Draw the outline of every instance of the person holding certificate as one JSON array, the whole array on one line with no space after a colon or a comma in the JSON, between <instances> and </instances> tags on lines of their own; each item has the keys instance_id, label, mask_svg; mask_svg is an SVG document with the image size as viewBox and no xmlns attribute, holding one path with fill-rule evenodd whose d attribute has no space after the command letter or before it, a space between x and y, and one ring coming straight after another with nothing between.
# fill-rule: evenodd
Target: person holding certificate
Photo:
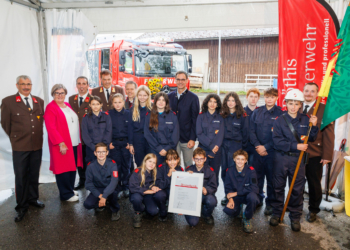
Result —
<instances>
[{"instance_id":1,"label":"person holding certificate","mask_svg":"<svg viewBox=\"0 0 350 250\"><path fill-rule=\"evenodd\" d=\"M253 233L253 228L251 224L251 220L256 209L257 203L258 205L260 201L258 196L259 190L257 183L257 178L256 173L253 167L248 167L246 164L248 160L248 153L245 151L240 149L233 154L233 157L236 167L231 167L226 170L225 182L225 192L228 202L226 206L223 211L227 214L234 217L238 216L243 208L243 204L247 205L245 210L243 214L243 228L244 232L249 233Z\"/></svg>"},{"instance_id":2,"label":"person holding certificate","mask_svg":"<svg viewBox=\"0 0 350 250\"><path fill-rule=\"evenodd\" d=\"M166 201L166 195L165 191L156 186L156 182L157 170L156 166L157 162L157 158L155 154L150 153L146 155L140 167L134 170L129 180L129 186L130 194L129 198L133 206L135 213L133 224L134 227L137 228L141 227L141 214L145 211L148 215L154 216L159 212L159 221L166 221L167 214Z\"/></svg>"},{"instance_id":3,"label":"person holding certificate","mask_svg":"<svg viewBox=\"0 0 350 250\"><path fill-rule=\"evenodd\" d=\"M217 189L217 178L213 168L208 166L209 165L204 164L207 159L206 156L206 151L199 147L194 150L193 155L193 159L195 164L187 167L185 172L192 173L203 173L204 175L202 202L203 205L202 210L202 214L207 224L211 225L214 223L214 219L212 213L217 204L217 200L215 196ZM197 225L199 221L199 217L193 216L185 215L185 218L189 225L193 227Z\"/></svg>"}]
</instances>

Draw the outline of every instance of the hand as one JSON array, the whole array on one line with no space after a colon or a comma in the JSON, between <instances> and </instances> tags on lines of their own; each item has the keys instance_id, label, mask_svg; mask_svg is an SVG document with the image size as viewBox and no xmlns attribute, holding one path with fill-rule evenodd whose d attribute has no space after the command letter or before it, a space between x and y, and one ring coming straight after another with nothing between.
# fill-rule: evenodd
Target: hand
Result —
<instances>
[{"instance_id":1,"label":"hand","mask_svg":"<svg viewBox=\"0 0 350 250\"><path fill-rule=\"evenodd\" d=\"M111 142L109 146L109 147L111 150L115 148Z\"/></svg>"},{"instance_id":2,"label":"hand","mask_svg":"<svg viewBox=\"0 0 350 250\"><path fill-rule=\"evenodd\" d=\"M59 144L60 148L60 153L63 155L65 155L68 149L64 142L63 142Z\"/></svg>"},{"instance_id":3,"label":"hand","mask_svg":"<svg viewBox=\"0 0 350 250\"><path fill-rule=\"evenodd\" d=\"M130 144L129 149L130 152L133 156L135 154L134 149L135 148L131 145Z\"/></svg>"},{"instance_id":4,"label":"hand","mask_svg":"<svg viewBox=\"0 0 350 250\"><path fill-rule=\"evenodd\" d=\"M234 205L235 205L233 200L234 199L230 198L226 206L230 209L234 209Z\"/></svg>"},{"instance_id":5,"label":"hand","mask_svg":"<svg viewBox=\"0 0 350 250\"><path fill-rule=\"evenodd\" d=\"M187 173L193 174L193 171L187 171Z\"/></svg>"},{"instance_id":6,"label":"hand","mask_svg":"<svg viewBox=\"0 0 350 250\"><path fill-rule=\"evenodd\" d=\"M172 175L172 172L175 172L176 171L175 168L173 169L169 169L168 176L169 177L173 176Z\"/></svg>"},{"instance_id":7,"label":"hand","mask_svg":"<svg viewBox=\"0 0 350 250\"><path fill-rule=\"evenodd\" d=\"M163 149L158 153L162 156L166 156L167 151Z\"/></svg>"},{"instance_id":8,"label":"hand","mask_svg":"<svg viewBox=\"0 0 350 250\"><path fill-rule=\"evenodd\" d=\"M188 148L190 149L194 147L195 143L195 141L191 140L190 140L187 145Z\"/></svg>"},{"instance_id":9,"label":"hand","mask_svg":"<svg viewBox=\"0 0 350 250\"><path fill-rule=\"evenodd\" d=\"M206 195L207 195L207 190L204 186L202 189L203 194Z\"/></svg>"},{"instance_id":10,"label":"hand","mask_svg":"<svg viewBox=\"0 0 350 250\"><path fill-rule=\"evenodd\" d=\"M265 147L262 145L260 145L256 147L255 148L257 152L257 153L261 155L263 152L267 151Z\"/></svg>"},{"instance_id":11,"label":"hand","mask_svg":"<svg viewBox=\"0 0 350 250\"><path fill-rule=\"evenodd\" d=\"M153 193L155 193L161 190L159 187L153 186L151 190L155 192Z\"/></svg>"},{"instance_id":12,"label":"hand","mask_svg":"<svg viewBox=\"0 0 350 250\"><path fill-rule=\"evenodd\" d=\"M101 197L99 201L99 207L105 207L106 205L106 199L102 197Z\"/></svg>"},{"instance_id":13,"label":"hand","mask_svg":"<svg viewBox=\"0 0 350 250\"><path fill-rule=\"evenodd\" d=\"M214 158L214 156L208 155L209 158Z\"/></svg>"},{"instance_id":14,"label":"hand","mask_svg":"<svg viewBox=\"0 0 350 250\"><path fill-rule=\"evenodd\" d=\"M310 124L311 122L313 126L316 126L317 124L317 116L311 115L310 119L309 120Z\"/></svg>"},{"instance_id":15,"label":"hand","mask_svg":"<svg viewBox=\"0 0 350 250\"><path fill-rule=\"evenodd\" d=\"M130 147L128 143L127 144L126 149L130 149L128 148Z\"/></svg>"},{"instance_id":16,"label":"hand","mask_svg":"<svg viewBox=\"0 0 350 250\"><path fill-rule=\"evenodd\" d=\"M268 155L267 151L265 151L260 154L258 155L263 156L267 156Z\"/></svg>"},{"instance_id":17,"label":"hand","mask_svg":"<svg viewBox=\"0 0 350 250\"><path fill-rule=\"evenodd\" d=\"M156 193L152 190L147 190L143 193L146 194L153 194Z\"/></svg>"},{"instance_id":18,"label":"hand","mask_svg":"<svg viewBox=\"0 0 350 250\"><path fill-rule=\"evenodd\" d=\"M301 143L297 144L297 149L301 151L306 151L308 147L308 144L304 144Z\"/></svg>"},{"instance_id":19,"label":"hand","mask_svg":"<svg viewBox=\"0 0 350 250\"><path fill-rule=\"evenodd\" d=\"M229 199L237 196L237 192L232 192L227 194L227 199Z\"/></svg>"},{"instance_id":20,"label":"hand","mask_svg":"<svg viewBox=\"0 0 350 250\"><path fill-rule=\"evenodd\" d=\"M212 149L212 152L215 154L218 152L219 148L217 145Z\"/></svg>"},{"instance_id":21,"label":"hand","mask_svg":"<svg viewBox=\"0 0 350 250\"><path fill-rule=\"evenodd\" d=\"M320 164L321 162L323 166L324 165L330 163L331 161L323 159L321 159Z\"/></svg>"}]
</instances>

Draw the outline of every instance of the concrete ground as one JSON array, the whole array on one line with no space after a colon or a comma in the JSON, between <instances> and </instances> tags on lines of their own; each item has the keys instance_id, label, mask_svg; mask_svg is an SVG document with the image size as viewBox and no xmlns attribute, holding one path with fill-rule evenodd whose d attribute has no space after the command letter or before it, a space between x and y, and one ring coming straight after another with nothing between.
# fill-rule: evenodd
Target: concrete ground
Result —
<instances>
[{"instance_id":1,"label":"concrete ground","mask_svg":"<svg viewBox=\"0 0 350 250\"><path fill-rule=\"evenodd\" d=\"M85 189L79 192L80 196L79 202L72 203L60 201L57 187L55 183L39 185L40 199L47 206L43 209L31 207L22 222L14 223L15 209L15 197L12 191L4 200L0 201L0 249L231 249L235 248L248 249L350 249L350 218L343 213L336 214L334 218L330 213L323 211L319 214L319 219L313 224L308 223L302 216L302 231L297 233L291 230L287 213L283 223L277 227L271 227L268 223L268 217L263 214L264 207L258 208L253 220L254 233L248 235L242 231L242 225L240 219L233 219L224 214L220 202L224 195L222 182L216 195L219 203L213 214L215 221L214 226L208 226L202 219L197 227L191 228L187 225L184 216L169 214L167 222L159 222L157 217L142 220L142 228L134 229L132 225L133 211L131 204L127 198L120 201L121 209L121 219L115 223L110 220L111 213L108 209L98 214L93 211L88 211L83 207L83 203L88 193ZM304 206L307 207L307 198ZM308 211L304 210L304 214Z\"/></svg>"}]
</instances>

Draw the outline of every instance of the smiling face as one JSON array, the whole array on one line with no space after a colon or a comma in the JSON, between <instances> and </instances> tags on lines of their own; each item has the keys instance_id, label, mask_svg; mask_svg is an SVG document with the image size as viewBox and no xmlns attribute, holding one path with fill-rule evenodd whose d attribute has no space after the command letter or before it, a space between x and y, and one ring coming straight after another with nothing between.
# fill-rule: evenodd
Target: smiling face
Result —
<instances>
[{"instance_id":1,"label":"smiling face","mask_svg":"<svg viewBox=\"0 0 350 250\"><path fill-rule=\"evenodd\" d=\"M157 109L164 110L165 106L166 106L166 102L163 96L160 96L158 100L157 101L156 105Z\"/></svg>"},{"instance_id":2,"label":"smiling face","mask_svg":"<svg viewBox=\"0 0 350 250\"><path fill-rule=\"evenodd\" d=\"M211 111L215 111L215 110L217 107L217 102L215 98L210 98L210 99L208 103L208 110Z\"/></svg>"},{"instance_id":3,"label":"smiling face","mask_svg":"<svg viewBox=\"0 0 350 250\"><path fill-rule=\"evenodd\" d=\"M32 88L32 84L30 79L23 79L21 78L16 85L17 88L19 93L25 96L29 96L29 95L31 92Z\"/></svg>"},{"instance_id":4,"label":"smiling face","mask_svg":"<svg viewBox=\"0 0 350 250\"><path fill-rule=\"evenodd\" d=\"M150 159L149 157L148 161L147 159L145 163L146 170L150 171L154 169L156 166L156 158L151 157Z\"/></svg>"},{"instance_id":5,"label":"smiling face","mask_svg":"<svg viewBox=\"0 0 350 250\"><path fill-rule=\"evenodd\" d=\"M227 105L229 109L234 109L236 107L236 103L234 97L230 96L228 100L227 101Z\"/></svg>"},{"instance_id":6,"label":"smiling face","mask_svg":"<svg viewBox=\"0 0 350 250\"><path fill-rule=\"evenodd\" d=\"M135 97L136 93L136 89L134 84L127 84L125 87L125 91L129 99L133 99Z\"/></svg>"},{"instance_id":7,"label":"smiling face","mask_svg":"<svg viewBox=\"0 0 350 250\"><path fill-rule=\"evenodd\" d=\"M178 89L182 91L186 89L186 85L188 80L186 79L186 75L184 74L178 74L175 79L175 83L176 83Z\"/></svg>"},{"instance_id":8,"label":"smiling face","mask_svg":"<svg viewBox=\"0 0 350 250\"><path fill-rule=\"evenodd\" d=\"M314 85L305 85L303 92L305 101L309 103L315 101L317 97L318 93L317 87Z\"/></svg>"},{"instance_id":9,"label":"smiling face","mask_svg":"<svg viewBox=\"0 0 350 250\"><path fill-rule=\"evenodd\" d=\"M144 91L140 91L138 94L137 98L138 98L140 104L145 104L147 101L149 97L149 95Z\"/></svg>"},{"instance_id":10,"label":"smiling face","mask_svg":"<svg viewBox=\"0 0 350 250\"><path fill-rule=\"evenodd\" d=\"M113 98L113 103L112 103L115 110L120 111L123 109L124 105L124 103L125 103L123 99L118 97L114 97L116 98Z\"/></svg>"},{"instance_id":11,"label":"smiling face","mask_svg":"<svg viewBox=\"0 0 350 250\"><path fill-rule=\"evenodd\" d=\"M239 169L243 169L243 168L247 161L246 157L243 155L237 155L234 159L235 164L236 162L236 167Z\"/></svg>"},{"instance_id":12,"label":"smiling face","mask_svg":"<svg viewBox=\"0 0 350 250\"><path fill-rule=\"evenodd\" d=\"M106 147L97 147L97 148L94 152L94 153L98 160L102 161L105 160L108 154L108 151Z\"/></svg>"},{"instance_id":13,"label":"smiling face","mask_svg":"<svg viewBox=\"0 0 350 250\"><path fill-rule=\"evenodd\" d=\"M275 104L278 98L277 96L269 95L265 95L264 97L266 106L269 108L272 108Z\"/></svg>"},{"instance_id":14,"label":"smiling face","mask_svg":"<svg viewBox=\"0 0 350 250\"><path fill-rule=\"evenodd\" d=\"M89 85L88 84L87 80L83 78L79 78L78 80L77 78L76 86L78 90L80 96L82 96L86 94L88 90Z\"/></svg>"},{"instance_id":15,"label":"smiling face","mask_svg":"<svg viewBox=\"0 0 350 250\"><path fill-rule=\"evenodd\" d=\"M60 104L64 102L66 94L65 95L65 90L62 88L58 89L54 92L54 94L53 98L56 103Z\"/></svg>"},{"instance_id":16,"label":"smiling face","mask_svg":"<svg viewBox=\"0 0 350 250\"><path fill-rule=\"evenodd\" d=\"M96 100L92 100L90 104L89 105L94 113L100 112L103 105L103 104L99 102Z\"/></svg>"},{"instance_id":17,"label":"smiling face","mask_svg":"<svg viewBox=\"0 0 350 250\"><path fill-rule=\"evenodd\" d=\"M172 159L166 160L167 165L172 169L173 169L179 165L180 160L179 158L175 159L174 157L170 158Z\"/></svg>"},{"instance_id":18,"label":"smiling face","mask_svg":"<svg viewBox=\"0 0 350 250\"><path fill-rule=\"evenodd\" d=\"M105 89L109 89L110 85L111 87L112 82L112 78L110 74L104 74L103 76L102 74L101 80L102 84Z\"/></svg>"},{"instance_id":19,"label":"smiling face","mask_svg":"<svg viewBox=\"0 0 350 250\"><path fill-rule=\"evenodd\" d=\"M193 157L193 161L195 162L196 167L202 168L204 166L204 162L205 162L207 158L203 155L201 154L197 154Z\"/></svg>"},{"instance_id":20,"label":"smiling face","mask_svg":"<svg viewBox=\"0 0 350 250\"><path fill-rule=\"evenodd\" d=\"M299 101L291 100L287 100L286 104L288 112L288 114L293 115L297 114L302 105L303 104Z\"/></svg>"}]
</instances>

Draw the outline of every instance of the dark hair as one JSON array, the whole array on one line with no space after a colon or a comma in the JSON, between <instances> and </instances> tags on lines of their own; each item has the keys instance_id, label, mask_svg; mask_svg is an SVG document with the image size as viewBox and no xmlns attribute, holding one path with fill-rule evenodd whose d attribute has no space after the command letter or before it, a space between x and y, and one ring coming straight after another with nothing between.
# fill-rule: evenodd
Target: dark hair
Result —
<instances>
[{"instance_id":1,"label":"dark hair","mask_svg":"<svg viewBox=\"0 0 350 250\"><path fill-rule=\"evenodd\" d=\"M78 79L82 79L86 80L86 81L89 86L88 79L88 78L84 76L79 76L78 78L77 76L76 82L77 84Z\"/></svg>"},{"instance_id":2,"label":"dark hair","mask_svg":"<svg viewBox=\"0 0 350 250\"><path fill-rule=\"evenodd\" d=\"M102 142L98 143L95 145L95 151L96 151L98 147L105 147L108 152L108 148L106 144Z\"/></svg>"},{"instance_id":3,"label":"dark hair","mask_svg":"<svg viewBox=\"0 0 350 250\"><path fill-rule=\"evenodd\" d=\"M131 81L127 81L125 84L125 89L128 84L133 84L135 87L136 90L138 87L137 83L135 81L129 80Z\"/></svg>"},{"instance_id":4,"label":"dark hair","mask_svg":"<svg viewBox=\"0 0 350 250\"><path fill-rule=\"evenodd\" d=\"M104 69L106 70L102 70L100 73L100 77L101 79L103 75L110 75L112 78L112 72L110 70Z\"/></svg>"},{"instance_id":5,"label":"dark hair","mask_svg":"<svg viewBox=\"0 0 350 250\"><path fill-rule=\"evenodd\" d=\"M239 150L237 150L233 155L233 159L238 156L241 155L243 155L246 159L247 161L248 159L248 153L245 151L241 149Z\"/></svg>"},{"instance_id":6,"label":"dark hair","mask_svg":"<svg viewBox=\"0 0 350 250\"><path fill-rule=\"evenodd\" d=\"M273 87L269 88L268 88L264 90L264 95L267 96L274 96L278 97L278 90L275 88L271 88Z\"/></svg>"},{"instance_id":7,"label":"dark hair","mask_svg":"<svg viewBox=\"0 0 350 250\"><path fill-rule=\"evenodd\" d=\"M309 82L305 84L303 89L306 88L304 87L308 85L312 86L316 86L318 92L319 90L319 86L314 82Z\"/></svg>"},{"instance_id":8,"label":"dark hair","mask_svg":"<svg viewBox=\"0 0 350 250\"><path fill-rule=\"evenodd\" d=\"M206 153L205 150L199 147L197 147L193 152L193 158L197 155L204 155L202 156L206 157Z\"/></svg>"},{"instance_id":9,"label":"dark hair","mask_svg":"<svg viewBox=\"0 0 350 250\"><path fill-rule=\"evenodd\" d=\"M208 103L212 97L213 98L216 100L217 104L216 112L220 112L222 105L220 97L216 94L209 94L204 100L202 104L202 113L204 113L208 111Z\"/></svg>"},{"instance_id":10,"label":"dark hair","mask_svg":"<svg viewBox=\"0 0 350 250\"><path fill-rule=\"evenodd\" d=\"M170 110L170 105L168 95L163 92L159 92L155 95L154 99L154 103L151 110L151 114L149 128L150 132L152 129L156 132L158 132L158 119L157 102L161 96L162 97L163 97L166 103L166 105L164 111L164 112L168 114Z\"/></svg>"},{"instance_id":11,"label":"dark hair","mask_svg":"<svg viewBox=\"0 0 350 250\"><path fill-rule=\"evenodd\" d=\"M233 97L236 103L235 110L235 112L238 118L240 118L245 112L245 111L239 98L238 94L235 92L229 92L225 97L223 101L222 109L221 114L223 118L226 118L230 113L229 107L228 107L227 103L230 97Z\"/></svg>"},{"instance_id":12,"label":"dark hair","mask_svg":"<svg viewBox=\"0 0 350 250\"><path fill-rule=\"evenodd\" d=\"M166 162L167 160L171 160L173 159L175 160L180 159L179 155L176 150L172 149L170 149L167 151L166 158ZM180 160L179 162L178 166L180 164Z\"/></svg>"},{"instance_id":13,"label":"dark hair","mask_svg":"<svg viewBox=\"0 0 350 250\"><path fill-rule=\"evenodd\" d=\"M98 103L102 104L102 101L100 97L96 96L91 96L90 100L89 101L89 105L91 105L92 101L95 101L93 100L100 102ZM90 109L89 116L91 116L93 111L91 110L93 109Z\"/></svg>"},{"instance_id":14,"label":"dark hair","mask_svg":"<svg viewBox=\"0 0 350 250\"><path fill-rule=\"evenodd\" d=\"M175 78L178 76L176 75L183 74L187 77L185 78L188 79L188 73L184 71L180 71L182 70L178 71L177 71L175 75Z\"/></svg>"}]
</instances>

